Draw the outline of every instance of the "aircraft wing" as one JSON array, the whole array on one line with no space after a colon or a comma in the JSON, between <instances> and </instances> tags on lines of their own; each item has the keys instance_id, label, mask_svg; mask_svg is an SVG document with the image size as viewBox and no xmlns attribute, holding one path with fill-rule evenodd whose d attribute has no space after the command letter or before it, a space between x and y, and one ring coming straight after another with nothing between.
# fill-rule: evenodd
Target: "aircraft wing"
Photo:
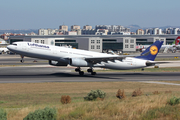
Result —
<instances>
[{"instance_id":1,"label":"aircraft wing","mask_svg":"<svg viewBox=\"0 0 180 120\"><path fill-rule=\"evenodd\" d=\"M123 61L121 60L127 57L134 57L136 56L128 55L121 55L123 56L119 56L105 57L97 57L89 58L85 58L86 61L94 64L102 62L112 61L113 62L116 60ZM161 64L170 63L168 62L163 62L153 61L149 61L145 64L147 64L147 66L153 66L157 64Z\"/></svg>"},{"instance_id":2,"label":"aircraft wing","mask_svg":"<svg viewBox=\"0 0 180 120\"><path fill-rule=\"evenodd\" d=\"M118 56L104 57L99 57L85 58L86 62L87 61L94 64L102 62L112 61L113 63L116 59L117 60L123 61L121 60L127 57L135 57L131 55L124 55L120 56L116 55Z\"/></svg>"}]
</instances>

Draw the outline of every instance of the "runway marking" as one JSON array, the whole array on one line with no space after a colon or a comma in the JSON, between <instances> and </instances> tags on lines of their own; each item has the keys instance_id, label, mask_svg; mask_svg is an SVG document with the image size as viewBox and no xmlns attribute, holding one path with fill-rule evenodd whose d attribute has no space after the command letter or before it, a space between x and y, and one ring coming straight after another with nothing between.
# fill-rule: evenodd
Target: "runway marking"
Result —
<instances>
[{"instance_id":1,"label":"runway marking","mask_svg":"<svg viewBox=\"0 0 180 120\"><path fill-rule=\"evenodd\" d=\"M161 82L149 81L140 81L138 82L149 83L161 84L170 85L175 85L180 86L180 84L173 83Z\"/></svg>"}]
</instances>

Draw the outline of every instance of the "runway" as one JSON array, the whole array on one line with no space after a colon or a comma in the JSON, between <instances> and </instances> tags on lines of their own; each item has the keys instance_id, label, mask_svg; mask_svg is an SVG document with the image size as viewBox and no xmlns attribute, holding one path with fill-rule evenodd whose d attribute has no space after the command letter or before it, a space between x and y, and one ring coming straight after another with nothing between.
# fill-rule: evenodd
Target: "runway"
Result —
<instances>
[{"instance_id":1,"label":"runway","mask_svg":"<svg viewBox=\"0 0 180 120\"><path fill-rule=\"evenodd\" d=\"M11 55L3 54L5 55L0 55L0 65L24 65L22 66L27 65L46 65L49 63L47 62L49 61L40 59L34 58L24 57L24 63L21 63L20 60L21 60L20 55Z\"/></svg>"},{"instance_id":2,"label":"runway","mask_svg":"<svg viewBox=\"0 0 180 120\"><path fill-rule=\"evenodd\" d=\"M132 73L124 72L98 72L97 75L94 76L87 73L86 72L84 76L79 76L79 74L75 72L71 72L75 69L70 68L58 67L4 67L6 68L0 67L0 83L29 83L48 82L104 82L111 81L115 82L116 81L172 81L180 81L180 73L178 72L161 72L157 73L149 72L142 72L136 73L130 72Z\"/></svg>"},{"instance_id":3,"label":"runway","mask_svg":"<svg viewBox=\"0 0 180 120\"><path fill-rule=\"evenodd\" d=\"M24 57L24 62L23 64L19 61L21 60L20 55L13 55L3 54L1 55L0 56L0 65L46 65L48 64L48 61L46 60L34 58ZM159 53L157 56L157 58L172 58L176 57L180 58L180 53ZM141 54L139 53L135 53L137 54L132 54L130 55L138 56Z\"/></svg>"},{"instance_id":4,"label":"runway","mask_svg":"<svg viewBox=\"0 0 180 120\"><path fill-rule=\"evenodd\" d=\"M178 72L161 72L157 73L149 72L142 71L142 72L136 73L130 72L132 73L124 72L97 72L97 75L94 76L89 73L85 72L85 76L79 76L79 73L74 72L74 68L68 67L55 67L48 65L48 61L34 58L25 58L25 63L21 63L19 62L20 58L19 55L0 55L0 65L2 65L0 68L0 83L28 83L49 82L96 82L117 81L162 81L160 80L167 81L180 81L180 73ZM175 67L179 66L180 68L180 61L173 61L173 62L165 64L161 64L160 67ZM160 58L161 57L170 56L168 57L178 56L179 54L175 53L177 54L160 54ZM34 62L34 60L36 61L38 62ZM5 67L2 66L4 65Z\"/></svg>"}]
</instances>

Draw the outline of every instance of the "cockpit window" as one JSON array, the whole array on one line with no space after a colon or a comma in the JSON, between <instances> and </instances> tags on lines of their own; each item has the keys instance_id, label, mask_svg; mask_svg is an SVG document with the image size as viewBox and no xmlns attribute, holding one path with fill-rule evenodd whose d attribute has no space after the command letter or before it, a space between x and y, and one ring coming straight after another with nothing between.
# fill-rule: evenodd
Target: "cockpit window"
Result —
<instances>
[{"instance_id":1,"label":"cockpit window","mask_svg":"<svg viewBox=\"0 0 180 120\"><path fill-rule=\"evenodd\" d=\"M16 46L18 45L16 44L11 44Z\"/></svg>"}]
</instances>

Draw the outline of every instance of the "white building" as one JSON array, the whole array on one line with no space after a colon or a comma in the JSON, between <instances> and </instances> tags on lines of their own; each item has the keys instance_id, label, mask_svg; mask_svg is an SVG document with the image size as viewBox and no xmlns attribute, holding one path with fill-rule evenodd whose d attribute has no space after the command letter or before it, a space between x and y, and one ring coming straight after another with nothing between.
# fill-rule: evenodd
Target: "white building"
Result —
<instances>
[{"instance_id":1,"label":"white building","mask_svg":"<svg viewBox=\"0 0 180 120\"><path fill-rule=\"evenodd\" d=\"M64 25L60 25L59 28L60 31L65 31L63 32L68 31L68 26Z\"/></svg>"},{"instance_id":2,"label":"white building","mask_svg":"<svg viewBox=\"0 0 180 120\"><path fill-rule=\"evenodd\" d=\"M71 27L71 31L80 30L80 26L76 25L72 25Z\"/></svg>"},{"instance_id":3,"label":"white building","mask_svg":"<svg viewBox=\"0 0 180 120\"><path fill-rule=\"evenodd\" d=\"M67 30L66 35L77 35L77 31L68 31Z\"/></svg>"},{"instance_id":4,"label":"white building","mask_svg":"<svg viewBox=\"0 0 180 120\"><path fill-rule=\"evenodd\" d=\"M165 28L164 31L165 34L172 34L176 35L180 33L178 32L180 29L178 28Z\"/></svg>"},{"instance_id":5,"label":"white building","mask_svg":"<svg viewBox=\"0 0 180 120\"><path fill-rule=\"evenodd\" d=\"M173 34L177 35L178 33L179 28L173 28Z\"/></svg>"},{"instance_id":6,"label":"white building","mask_svg":"<svg viewBox=\"0 0 180 120\"><path fill-rule=\"evenodd\" d=\"M59 30L57 29L39 29L38 31L38 35L53 35L57 32L59 32Z\"/></svg>"},{"instance_id":7,"label":"white building","mask_svg":"<svg viewBox=\"0 0 180 120\"><path fill-rule=\"evenodd\" d=\"M153 28L153 35L161 35L162 33L162 29L157 28Z\"/></svg>"},{"instance_id":8,"label":"white building","mask_svg":"<svg viewBox=\"0 0 180 120\"><path fill-rule=\"evenodd\" d=\"M88 25L86 25L82 27L84 28L82 29L87 30L92 30L92 26Z\"/></svg>"},{"instance_id":9,"label":"white building","mask_svg":"<svg viewBox=\"0 0 180 120\"><path fill-rule=\"evenodd\" d=\"M46 29L39 29L38 31L38 35L48 35L48 30Z\"/></svg>"},{"instance_id":10,"label":"white building","mask_svg":"<svg viewBox=\"0 0 180 120\"><path fill-rule=\"evenodd\" d=\"M138 29L137 31L136 29L136 34L139 35L144 35L144 30L140 29Z\"/></svg>"},{"instance_id":11,"label":"white building","mask_svg":"<svg viewBox=\"0 0 180 120\"><path fill-rule=\"evenodd\" d=\"M97 32L94 34L99 35L107 35L108 31L107 29L97 29Z\"/></svg>"},{"instance_id":12,"label":"white building","mask_svg":"<svg viewBox=\"0 0 180 120\"><path fill-rule=\"evenodd\" d=\"M115 34L128 35L130 35L130 28L126 28L120 25L96 25L95 29L97 30L100 29L104 29L108 30L108 34L112 34L110 35Z\"/></svg>"}]
</instances>

